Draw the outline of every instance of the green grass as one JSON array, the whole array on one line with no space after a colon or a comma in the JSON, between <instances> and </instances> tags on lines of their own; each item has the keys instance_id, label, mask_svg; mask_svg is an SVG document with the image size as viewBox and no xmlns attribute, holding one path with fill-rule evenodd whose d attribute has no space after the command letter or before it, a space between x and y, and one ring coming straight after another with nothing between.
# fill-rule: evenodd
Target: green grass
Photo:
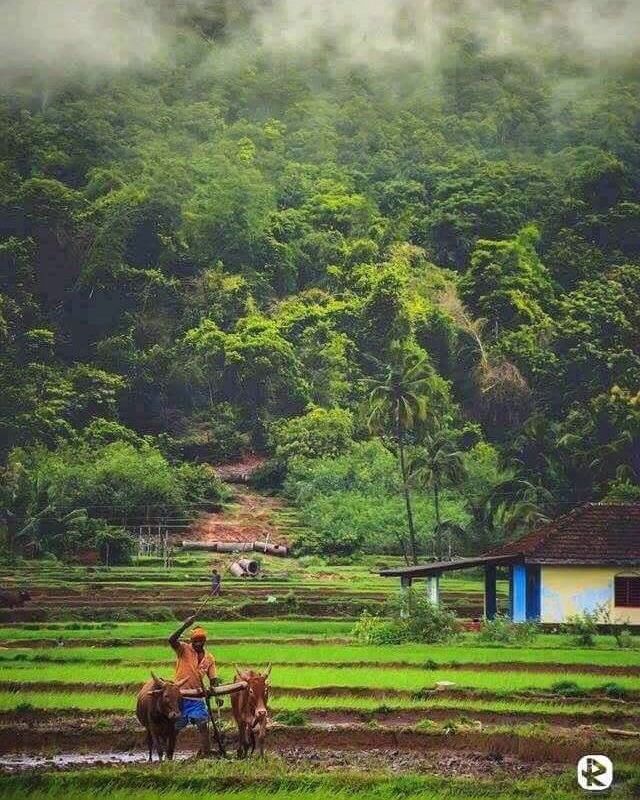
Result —
<instances>
[{"instance_id":1,"label":"green grass","mask_svg":"<svg viewBox=\"0 0 640 800\"><path fill-rule=\"evenodd\" d=\"M27 626L23 624L0 627L0 641L27 642L31 640L83 639L95 641L166 638L178 626L178 622L165 622L128 622L118 623L111 627L106 627L98 623L38 623ZM338 637L347 636L353 627L353 622L338 620L288 619L262 620L245 621L213 621L206 623L212 638L244 638L263 637L267 638L312 637Z\"/></svg>"},{"instance_id":2,"label":"green grass","mask_svg":"<svg viewBox=\"0 0 640 800\"><path fill-rule=\"evenodd\" d=\"M639 650L595 650L573 648L553 649L546 647L484 647L474 639L460 645L428 645L412 644L392 646L368 646L319 642L315 644L263 643L253 644L242 642L231 644L218 644L211 642L210 649L220 664L239 662L250 664L272 662L278 664L294 663L323 664L357 663L422 665L429 661L444 665L453 664L477 664L504 663L579 665L588 673L590 666L609 666L636 667L640 665ZM60 647L0 651L0 666L17 659L28 661L85 662L118 661L136 664L143 662L172 663L173 654L167 645L151 644L142 646L117 646L102 648L84 646ZM220 637L224 635L215 623L210 632ZM257 636L256 623L251 623L252 632ZM114 638L121 639L116 629L113 633ZM232 630L237 631L237 625Z\"/></svg>"},{"instance_id":3,"label":"green grass","mask_svg":"<svg viewBox=\"0 0 640 800\"><path fill-rule=\"evenodd\" d=\"M272 678L274 687L293 688L321 688L332 686L348 688L395 689L409 691L417 691L438 681L454 681L457 687L494 692L499 694L530 689L547 690L559 680L559 673L540 673L457 670L424 670L416 668L336 667L279 665L273 669ZM148 666L106 665L91 663L76 664L14 663L4 663L0 669L0 680L27 684L38 682L84 683L109 685L141 682L149 676ZM582 690L591 691L614 681L626 690L640 691L640 678L602 674L594 675L575 673L570 677ZM232 678L232 668L221 670L221 678L226 679Z\"/></svg>"},{"instance_id":4,"label":"green grass","mask_svg":"<svg viewBox=\"0 0 640 800\"><path fill-rule=\"evenodd\" d=\"M578 796L573 774L521 780L495 778L491 780L444 778L433 776L410 776L366 775L347 769L331 774L308 774L286 770L277 759L269 758L264 762L188 764L173 763L151 769L139 766L117 771L104 769L72 773L11 776L3 779L4 796L16 800L23 798L46 798L50 800L83 800L92 796L107 796L112 800L191 800L212 796L220 800L360 800L474 800L480 798L507 800L572 800ZM629 786L620 785L616 795L624 800L631 795L637 775L628 772Z\"/></svg>"},{"instance_id":5,"label":"green grass","mask_svg":"<svg viewBox=\"0 0 640 800\"><path fill-rule=\"evenodd\" d=\"M587 722L596 714L637 719L640 713L637 706L628 708L601 702L584 702L568 705L532 701L510 700L459 699L448 697L437 697L427 700L394 697L382 698L352 696L346 695L337 697L315 696L279 696L276 691L271 703L272 715L280 711L319 711L374 712L383 709L394 711L422 711L427 717L430 710L443 710L465 713L528 714L544 716L584 716ZM0 712L10 712L25 704L34 708L52 711L76 709L80 711L91 712L95 711L132 713L134 702L133 693L93 693L54 691L50 692L0 692Z\"/></svg>"}]
</instances>

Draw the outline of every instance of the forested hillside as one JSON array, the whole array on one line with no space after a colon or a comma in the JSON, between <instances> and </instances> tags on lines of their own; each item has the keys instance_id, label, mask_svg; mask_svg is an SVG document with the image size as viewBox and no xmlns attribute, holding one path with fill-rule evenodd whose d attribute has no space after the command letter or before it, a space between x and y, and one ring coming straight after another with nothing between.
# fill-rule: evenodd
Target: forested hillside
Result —
<instances>
[{"instance_id":1,"label":"forested hillside","mask_svg":"<svg viewBox=\"0 0 640 800\"><path fill-rule=\"evenodd\" d=\"M624 39L597 48L578 25L546 39L538 15L548 4L526 0L517 4L526 49L497 46L464 10L438 17L438 44L426 40L411 13L438 3L407 3L389 46L368 36L340 39L334 28L279 34L278 17L262 20L265 4L212 2L189 3L163 23L163 41L143 54L144 36L130 46L141 57L106 64L77 49L64 69L54 70L48 50L26 65L10 58L0 84L0 506L8 551L70 555L82 544L127 548L116 518L157 506L181 511L191 502L217 502L225 491L205 466L257 451L270 458L258 481L296 501L310 530L304 550L347 555L361 549L407 552L404 491L412 505L418 552L471 551L522 530L535 521L589 500L640 498L640 63ZM403 380L409 396L401 423L384 403Z\"/></svg>"}]
</instances>

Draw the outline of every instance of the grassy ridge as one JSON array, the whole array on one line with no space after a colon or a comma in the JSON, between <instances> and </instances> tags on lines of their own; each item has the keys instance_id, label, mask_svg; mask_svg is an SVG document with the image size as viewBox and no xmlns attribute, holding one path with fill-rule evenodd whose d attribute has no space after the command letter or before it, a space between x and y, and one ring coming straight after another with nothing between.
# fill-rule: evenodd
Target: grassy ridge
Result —
<instances>
[{"instance_id":1,"label":"grassy ridge","mask_svg":"<svg viewBox=\"0 0 640 800\"><path fill-rule=\"evenodd\" d=\"M165 639L177 627L179 622L123 622L111 625L72 623L0 626L0 641L27 642L34 640L73 640L77 639L108 642L117 639L123 641L130 639ZM211 621L207 626L212 637L225 638L245 638L336 637L347 636L353 627L353 622L341 620L286 619L266 619L246 621Z\"/></svg>"},{"instance_id":2,"label":"grassy ridge","mask_svg":"<svg viewBox=\"0 0 640 800\"><path fill-rule=\"evenodd\" d=\"M393 800L474 800L481 798L507 800L568 800L576 798L575 780L571 774L518 781L495 778L491 783L477 780L420 776L391 777L382 775L367 776L347 769L338 774L306 774L287 771L273 758L258 765L226 763L199 765L170 764L151 770L134 766L116 773L112 770L30 776L12 776L5 779L4 789L10 798L46 798L50 800L84 800L89 796L108 796L112 800L129 800L133 796L138 800L195 800L204 796L214 796L223 800L315 800ZM617 797L630 798L636 774L626 770L626 782L618 787Z\"/></svg>"},{"instance_id":3,"label":"grassy ridge","mask_svg":"<svg viewBox=\"0 0 640 800\"><path fill-rule=\"evenodd\" d=\"M594 714L636 718L640 715L640 708L631 706L627 708L602 702L586 702L564 705L532 701L512 700L459 699L447 697L418 700L397 697L379 698L342 695L337 697L325 696L278 696L277 691L271 703L273 713L283 710L292 711L339 711L352 712L395 711L415 710L427 712L432 709L468 712L507 714L538 714L542 716L584 716L586 720ZM27 704L35 709L93 711L132 712L134 700L130 692L124 693L44 692L21 691L17 692L0 692L0 712L10 712Z\"/></svg>"},{"instance_id":4,"label":"grassy ridge","mask_svg":"<svg viewBox=\"0 0 640 800\"><path fill-rule=\"evenodd\" d=\"M483 664L504 663L579 665L588 673L590 666L606 667L611 666L636 667L640 665L638 650L602 650L554 649L538 647L484 647L480 645L431 645L409 644L390 647L337 644L318 642L314 644L264 643L253 644L242 642L231 644L216 644L212 642L210 649L219 664L244 663L248 664L273 663L291 663L326 664L357 663L422 665L428 662L445 665L452 664ZM107 648L84 647L46 648L35 650L8 650L0 653L0 666L17 659L27 661L84 662L119 661L134 664L151 661L168 665L173 663L173 657L168 645L150 644L142 646L115 646Z\"/></svg>"},{"instance_id":5,"label":"grassy ridge","mask_svg":"<svg viewBox=\"0 0 640 800\"><path fill-rule=\"evenodd\" d=\"M458 687L504 693L529 689L548 689L558 681L558 672L539 673L460 670L405 668L384 669L376 666L356 667L293 666L279 665L272 674L273 685L285 688L312 688L320 690L330 686L392 690L417 691L438 681L454 681ZM84 664L55 664L5 663L0 670L0 680L25 684L39 682L89 683L95 685L112 685L141 682L150 674L147 666ZM615 682L627 690L640 691L640 678L604 674L594 675L575 673L570 677L583 690L593 690L609 682ZM229 666L220 672L223 679L231 679L233 670Z\"/></svg>"}]
</instances>

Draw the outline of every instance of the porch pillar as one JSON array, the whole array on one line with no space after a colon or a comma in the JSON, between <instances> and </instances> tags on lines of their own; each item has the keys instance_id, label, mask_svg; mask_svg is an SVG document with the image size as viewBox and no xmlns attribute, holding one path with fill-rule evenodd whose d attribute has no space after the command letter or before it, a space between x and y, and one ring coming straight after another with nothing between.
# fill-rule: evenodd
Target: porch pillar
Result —
<instances>
[{"instance_id":1,"label":"porch pillar","mask_svg":"<svg viewBox=\"0 0 640 800\"><path fill-rule=\"evenodd\" d=\"M404 619L407 615L407 595L411 588L412 584L412 579L410 576L402 575L401 578L401 585L402 605L400 609L400 617Z\"/></svg>"},{"instance_id":2,"label":"porch pillar","mask_svg":"<svg viewBox=\"0 0 640 800\"><path fill-rule=\"evenodd\" d=\"M511 618L513 622L525 622L527 619L527 572L524 564L514 564L510 570L510 600Z\"/></svg>"},{"instance_id":3,"label":"porch pillar","mask_svg":"<svg viewBox=\"0 0 640 800\"><path fill-rule=\"evenodd\" d=\"M426 578L426 590L427 598L433 605L438 606L440 602L439 580L440 576L437 574Z\"/></svg>"},{"instance_id":4,"label":"porch pillar","mask_svg":"<svg viewBox=\"0 0 640 800\"><path fill-rule=\"evenodd\" d=\"M484 618L490 620L495 618L497 611L496 567L493 565L486 565L485 570L484 607Z\"/></svg>"}]
</instances>

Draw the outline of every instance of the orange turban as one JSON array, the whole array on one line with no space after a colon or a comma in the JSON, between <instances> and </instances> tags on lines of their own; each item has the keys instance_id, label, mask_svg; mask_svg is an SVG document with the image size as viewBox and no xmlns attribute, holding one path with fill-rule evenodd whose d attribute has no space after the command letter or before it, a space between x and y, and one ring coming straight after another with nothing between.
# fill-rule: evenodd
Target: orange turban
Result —
<instances>
[{"instance_id":1,"label":"orange turban","mask_svg":"<svg viewBox=\"0 0 640 800\"><path fill-rule=\"evenodd\" d=\"M205 630L201 627L197 627L192 630L190 636L191 641L198 640L207 640L207 634Z\"/></svg>"}]
</instances>

